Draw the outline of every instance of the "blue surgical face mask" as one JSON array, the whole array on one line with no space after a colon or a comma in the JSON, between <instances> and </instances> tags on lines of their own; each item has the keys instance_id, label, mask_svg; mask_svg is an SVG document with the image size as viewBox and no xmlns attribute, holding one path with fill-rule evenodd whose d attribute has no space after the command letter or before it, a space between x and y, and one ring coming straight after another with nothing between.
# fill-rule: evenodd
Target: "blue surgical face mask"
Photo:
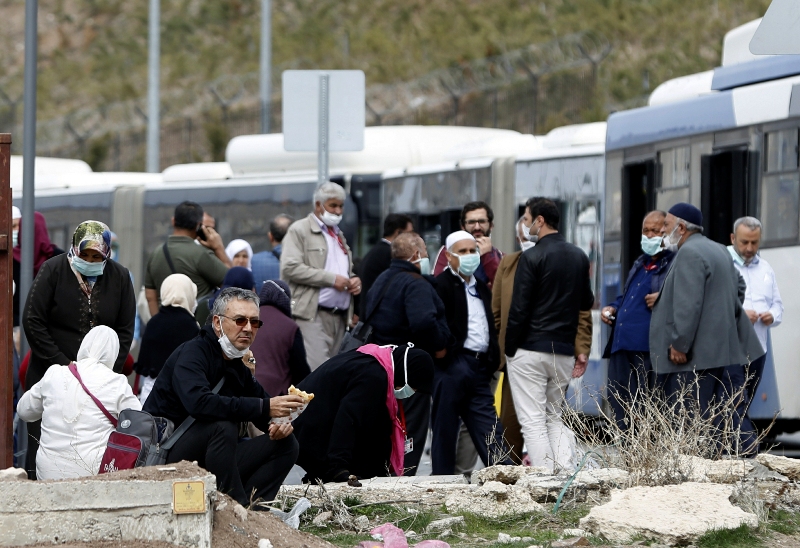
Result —
<instances>
[{"instance_id":1,"label":"blue surgical face mask","mask_svg":"<svg viewBox=\"0 0 800 548\"><path fill-rule=\"evenodd\" d=\"M72 260L72 265L76 271L85 276L89 277L93 277L102 275L105 267L106 261L98 262L88 262L76 256Z\"/></svg>"},{"instance_id":2,"label":"blue surgical face mask","mask_svg":"<svg viewBox=\"0 0 800 548\"><path fill-rule=\"evenodd\" d=\"M396 399L405 399L409 397L415 393L415 390L411 388L408 383L407 366L407 359L409 348L413 346L410 342L405 351L404 358L404 374L405 382L404 386L400 389L395 389L394 392Z\"/></svg>"},{"instance_id":3,"label":"blue surgical face mask","mask_svg":"<svg viewBox=\"0 0 800 548\"><path fill-rule=\"evenodd\" d=\"M423 275L430 275L431 271L430 265L430 261L428 257L424 257L426 258L421 258L415 261L410 261L414 264L418 264L420 269L420 273Z\"/></svg>"},{"instance_id":4,"label":"blue surgical face mask","mask_svg":"<svg viewBox=\"0 0 800 548\"><path fill-rule=\"evenodd\" d=\"M480 256L477 252L473 254L461 255L459 257L459 272L465 276L471 276L477 269L480 265Z\"/></svg>"},{"instance_id":5,"label":"blue surgical face mask","mask_svg":"<svg viewBox=\"0 0 800 548\"><path fill-rule=\"evenodd\" d=\"M659 236L657 237L648 237L642 234L641 243L641 247L644 253L648 255L653 256L659 253L662 249L662 244L663 238Z\"/></svg>"},{"instance_id":6,"label":"blue surgical face mask","mask_svg":"<svg viewBox=\"0 0 800 548\"><path fill-rule=\"evenodd\" d=\"M18 230L13 230L12 233L12 240L13 246L11 247L17 247L18 245Z\"/></svg>"}]
</instances>

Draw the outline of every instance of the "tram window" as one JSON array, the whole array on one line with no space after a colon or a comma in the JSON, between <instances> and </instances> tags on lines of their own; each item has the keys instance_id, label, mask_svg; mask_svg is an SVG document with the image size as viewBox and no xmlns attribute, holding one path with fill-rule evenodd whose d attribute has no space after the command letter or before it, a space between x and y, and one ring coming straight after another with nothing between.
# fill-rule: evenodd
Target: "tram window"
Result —
<instances>
[{"instance_id":1,"label":"tram window","mask_svg":"<svg viewBox=\"0 0 800 548\"><path fill-rule=\"evenodd\" d=\"M795 170L798 166L798 131L795 127L791 129L766 133L766 145L767 155L766 170L771 173L775 172Z\"/></svg>"},{"instance_id":2,"label":"tram window","mask_svg":"<svg viewBox=\"0 0 800 548\"><path fill-rule=\"evenodd\" d=\"M760 208L764 234L763 239L765 244L784 242L788 243L796 241L800 235L800 212L798 208L800 204L800 173L786 174L763 177Z\"/></svg>"}]
</instances>

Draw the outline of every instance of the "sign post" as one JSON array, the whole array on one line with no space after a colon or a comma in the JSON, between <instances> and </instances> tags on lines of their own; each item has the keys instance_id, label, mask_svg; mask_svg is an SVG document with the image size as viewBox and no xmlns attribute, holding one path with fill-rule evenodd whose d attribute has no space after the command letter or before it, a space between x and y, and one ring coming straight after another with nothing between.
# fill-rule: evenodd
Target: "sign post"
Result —
<instances>
[{"instance_id":1,"label":"sign post","mask_svg":"<svg viewBox=\"0 0 800 548\"><path fill-rule=\"evenodd\" d=\"M286 151L318 152L318 185L329 181L329 153L337 151L361 151L364 147L365 105L365 76L361 70L334 70L328 71L306 70L288 70L283 72L282 89L283 96L282 109L284 145Z\"/></svg>"},{"instance_id":2,"label":"sign post","mask_svg":"<svg viewBox=\"0 0 800 548\"><path fill-rule=\"evenodd\" d=\"M329 144L328 140L329 134L329 75L322 72L319 76L319 87L318 154L318 186L328 181L329 173Z\"/></svg>"}]
</instances>

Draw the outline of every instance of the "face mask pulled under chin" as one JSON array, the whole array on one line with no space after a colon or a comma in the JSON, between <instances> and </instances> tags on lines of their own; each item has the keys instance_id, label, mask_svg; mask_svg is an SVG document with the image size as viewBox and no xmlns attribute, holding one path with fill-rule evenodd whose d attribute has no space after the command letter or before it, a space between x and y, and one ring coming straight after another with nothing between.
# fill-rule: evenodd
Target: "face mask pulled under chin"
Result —
<instances>
[{"instance_id":1,"label":"face mask pulled under chin","mask_svg":"<svg viewBox=\"0 0 800 548\"><path fill-rule=\"evenodd\" d=\"M220 322L219 329L221 334L218 339L218 341L225 356L230 359L234 359L243 357L249 348L249 347L242 350L237 349L224 332Z\"/></svg>"},{"instance_id":2,"label":"face mask pulled under chin","mask_svg":"<svg viewBox=\"0 0 800 548\"><path fill-rule=\"evenodd\" d=\"M332 227L338 226L342 219L342 215L338 215L330 212L323 208L323 213L321 217L322 222L327 226Z\"/></svg>"}]
</instances>

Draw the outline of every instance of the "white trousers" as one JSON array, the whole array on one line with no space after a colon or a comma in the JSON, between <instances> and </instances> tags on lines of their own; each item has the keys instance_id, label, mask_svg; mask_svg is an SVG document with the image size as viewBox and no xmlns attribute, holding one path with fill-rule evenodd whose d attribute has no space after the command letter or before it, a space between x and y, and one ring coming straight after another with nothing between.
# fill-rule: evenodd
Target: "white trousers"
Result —
<instances>
[{"instance_id":1,"label":"white trousers","mask_svg":"<svg viewBox=\"0 0 800 548\"><path fill-rule=\"evenodd\" d=\"M574 365L574 357L519 349L513 357L507 357L507 370L515 408L522 430L528 455L533 466L541 466L553 471L565 470L570 472L574 470L576 465L576 444L574 434L561 420L562 408Z\"/></svg>"}]
</instances>

